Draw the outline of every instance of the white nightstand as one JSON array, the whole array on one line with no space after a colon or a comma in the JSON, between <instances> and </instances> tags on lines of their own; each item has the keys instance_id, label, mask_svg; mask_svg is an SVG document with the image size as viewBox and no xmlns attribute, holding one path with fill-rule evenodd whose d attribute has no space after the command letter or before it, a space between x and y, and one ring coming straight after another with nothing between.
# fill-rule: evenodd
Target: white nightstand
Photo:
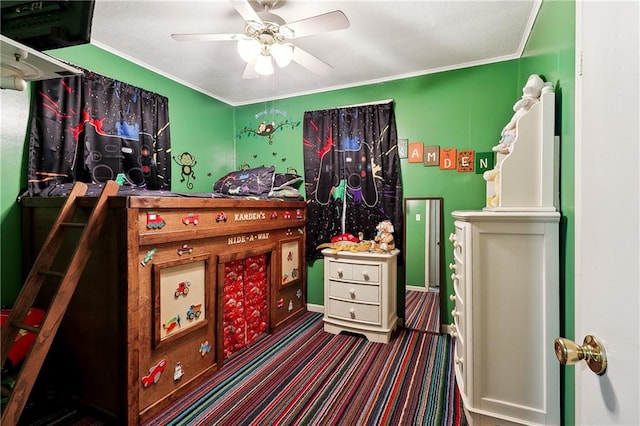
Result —
<instances>
[{"instance_id":1,"label":"white nightstand","mask_svg":"<svg viewBox=\"0 0 640 426\"><path fill-rule=\"evenodd\" d=\"M333 250L325 249L321 252L324 256L324 331L336 334L345 331L362 334L370 341L384 343L388 343L391 335L397 326L397 256L400 250L394 250L390 253L354 252L343 251L333 254Z\"/></svg>"}]
</instances>

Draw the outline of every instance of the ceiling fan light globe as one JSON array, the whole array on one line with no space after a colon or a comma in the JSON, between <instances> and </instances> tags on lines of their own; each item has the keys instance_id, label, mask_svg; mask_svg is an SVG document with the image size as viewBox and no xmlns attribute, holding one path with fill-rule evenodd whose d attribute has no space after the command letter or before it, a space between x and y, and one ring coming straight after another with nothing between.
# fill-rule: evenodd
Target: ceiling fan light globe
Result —
<instances>
[{"instance_id":1,"label":"ceiling fan light globe","mask_svg":"<svg viewBox=\"0 0 640 426\"><path fill-rule=\"evenodd\" d=\"M271 48L271 53L279 67L283 68L290 64L293 57L294 45L290 43L284 44L274 44Z\"/></svg>"},{"instance_id":2,"label":"ceiling fan light globe","mask_svg":"<svg viewBox=\"0 0 640 426\"><path fill-rule=\"evenodd\" d=\"M272 57L268 55L259 54L256 61L255 66L255 70L258 74L263 75L269 75L273 74L274 70L272 62Z\"/></svg>"},{"instance_id":3,"label":"ceiling fan light globe","mask_svg":"<svg viewBox=\"0 0 640 426\"><path fill-rule=\"evenodd\" d=\"M279 32L283 37L291 39L295 37L295 31L285 25L281 25L279 28Z\"/></svg>"},{"instance_id":4,"label":"ceiling fan light globe","mask_svg":"<svg viewBox=\"0 0 640 426\"><path fill-rule=\"evenodd\" d=\"M237 49L240 56L244 61L248 63L252 61L260 52L261 48L260 44L256 40L252 40L240 39L237 44Z\"/></svg>"}]
</instances>

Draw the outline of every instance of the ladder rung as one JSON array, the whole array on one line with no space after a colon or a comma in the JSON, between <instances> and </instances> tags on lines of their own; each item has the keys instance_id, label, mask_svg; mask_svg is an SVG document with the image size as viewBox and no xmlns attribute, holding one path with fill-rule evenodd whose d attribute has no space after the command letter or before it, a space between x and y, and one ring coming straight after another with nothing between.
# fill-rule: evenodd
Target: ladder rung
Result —
<instances>
[{"instance_id":1,"label":"ladder rung","mask_svg":"<svg viewBox=\"0 0 640 426\"><path fill-rule=\"evenodd\" d=\"M50 276L57 277L61 278L65 276L65 274L61 272L48 270L41 270L37 272L40 273L38 274Z\"/></svg>"},{"instance_id":2,"label":"ladder rung","mask_svg":"<svg viewBox=\"0 0 640 426\"><path fill-rule=\"evenodd\" d=\"M12 322L12 325L15 327L29 331L36 333L37 333L41 330L39 329L41 328L33 326L17 322Z\"/></svg>"},{"instance_id":3,"label":"ladder rung","mask_svg":"<svg viewBox=\"0 0 640 426\"><path fill-rule=\"evenodd\" d=\"M63 222L60 224L62 227L73 228L84 228L86 225L86 223L74 222Z\"/></svg>"},{"instance_id":4,"label":"ladder rung","mask_svg":"<svg viewBox=\"0 0 640 426\"><path fill-rule=\"evenodd\" d=\"M30 350L23 361L10 397L3 407L1 415L2 424L13 425L17 424L52 344L56 333L78 283L81 273L85 268L92 245L100 233L107 218L108 206L108 197L117 195L118 185L113 181L107 181L86 223L73 222L77 198L86 195L87 185L76 181L56 220L43 244L26 281L17 298L16 303L8 318L11 327L2 327L0 335L0 364L4 363L20 328L36 333L41 337L35 340ZM20 318L26 308L33 305L43 280L40 275L47 275L62 277L59 290L52 296L49 310L45 313L40 329L20 323L25 321ZM64 237L63 233L59 232L61 226L76 228L83 228L65 273L50 271L55 260L55 256L61 249Z\"/></svg>"}]
</instances>

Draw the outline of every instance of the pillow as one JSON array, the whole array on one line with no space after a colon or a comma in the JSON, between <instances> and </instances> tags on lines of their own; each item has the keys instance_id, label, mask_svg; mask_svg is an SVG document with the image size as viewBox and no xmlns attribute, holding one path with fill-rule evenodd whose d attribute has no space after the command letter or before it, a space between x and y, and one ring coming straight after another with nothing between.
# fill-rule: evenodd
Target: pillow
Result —
<instances>
[{"instance_id":1,"label":"pillow","mask_svg":"<svg viewBox=\"0 0 640 426\"><path fill-rule=\"evenodd\" d=\"M245 170L231 172L224 176L214 183L213 190L214 193L220 193L228 195L259 195L268 194L271 190L273 185L275 166L267 167L264 166Z\"/></svg>"},{"instance_id":2,"label":"pillow","mask_svg":"<svg viewBox=\"0 0 640 426\"><path fill-rule=\"evenodd\" d=\"M274 177L274 181L273 185L274 189L279 189L285 187L296 187L303 181L302 177L296 174L286 173L285 174L281 173L276 173Z\"/></svg>"}]
</instances>

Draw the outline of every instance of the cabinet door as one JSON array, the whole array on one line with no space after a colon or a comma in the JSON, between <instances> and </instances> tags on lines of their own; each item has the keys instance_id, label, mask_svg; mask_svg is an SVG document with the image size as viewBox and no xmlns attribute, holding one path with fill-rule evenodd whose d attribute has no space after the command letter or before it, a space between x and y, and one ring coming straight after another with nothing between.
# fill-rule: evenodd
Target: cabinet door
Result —
<instances>
[{"instance_id":1,"label":"cabinet door","mask_svg":"<svg viewBox=\"0 0 640 426\"><path fill-rule=\"evenodd\" d=\"M278 273L278 281L274 287L274 294L273 319L272 323L275 329L294 316L306 310L306 283L304 259L303 255L304 251L304 230L300 229L299 235L295 236L288 234L289 238L282 238L279 243L276 265Z\"/></svg>"},{"instance_id":2,"label":"cabinet door","mask_svg":"<svg viewBox=\"0 0 640 426\"><path fill-rule=\"evenodd\" d=\"M225 359L254 341L267 330L267 254L262 254L224 263L223 300L223 347Z\"/></svg>"}]
</instances>

